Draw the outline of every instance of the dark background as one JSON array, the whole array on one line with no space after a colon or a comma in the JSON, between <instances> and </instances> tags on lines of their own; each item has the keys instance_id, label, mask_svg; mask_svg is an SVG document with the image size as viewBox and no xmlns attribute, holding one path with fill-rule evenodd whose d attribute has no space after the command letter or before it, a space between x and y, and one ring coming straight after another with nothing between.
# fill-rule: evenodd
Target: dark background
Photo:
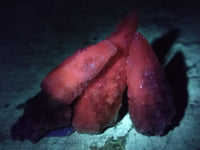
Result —
<instances>
[{"instance_id":1,"label":"dark background","mask_svg":"<svg viewBox=\"0 0 200 150\"><path fill-rule=\"evenodd\" d=\"M3 149L21 149L29 147L31 149L42 149L46 148L50 149L55 146L66 147L76 139L82 140L82 144L71 144L71 149L81 149L88 148L91 144L100 143L109 136L105 134L86 137L76 134L66 140L63 138L47 138L34 145L28 142L18 142L10 140L10 127L17 119L22 114L23 110L16 109L17 106L36 94L40 89L39 85L45 76L68 56L72 54L76 50L105 39L111 33L118 22L131 10L137 9L140 15L138 31L142 33L152 45L156 52L158 57L165 67L165 70L173 87L172 88L176 97L176 104L180 109L180 114L176 126L170 131L168 135L161 137L145 137L135 132L133 127L125 138L126 142L122 144L126 149L131 149L131 145L137 149L187 149L196 150L200 149L200 114L200 97L199 93L200 89L199 69L200 65L200 6L198 1L193 1L147 0L136 1L130 0L103 0L99 1L85 0L62 0L58 1L54 0L17 0L0 0L0 79L0 144ZM120 131L112 134L119 136L125 136L121 133L128 131L124 126L124 132ZM85 142L90 138L95 142ZM122 119L122 124L127 125Z\"/></svg>"}]
</instances>

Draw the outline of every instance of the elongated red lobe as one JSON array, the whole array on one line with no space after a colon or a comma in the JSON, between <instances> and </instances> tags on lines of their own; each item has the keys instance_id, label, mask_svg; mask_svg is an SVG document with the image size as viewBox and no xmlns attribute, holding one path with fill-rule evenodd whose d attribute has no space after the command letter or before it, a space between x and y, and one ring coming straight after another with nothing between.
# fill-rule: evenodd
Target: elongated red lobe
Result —
<instances>
[{"instance_id":1,"label":"elongated red lobe","mask_svg":"<svg viewBox=\"0 0 200 150\"><path fill-rule=\"evenodd\" d=\"M69 57L65 60L56 68L49 73L44 79L41 85L41 88L54 99L62 103L69 105L76 97L80 95L89 83L101 70L109 60L112 56L114 56L117 51L115 46L110 42L106 40L104 40L94 45L90 46L78 51L70 57Z\"/></svg>"},{"instance_id":2,"label":"elongated red lobe","mask_svg":"<svg viewBox=\"0 0 200 150\"><path fill-rule=\"evenodd\" d=\"M137 131L149 135L160 135L164 134L166 129L174 116L175 112L175 107L174 107L172 94L164 73L153 50L150 45L140 32L136 32L133 37L127 60L127 75L128 95L129 101L128 99L130 117Z\"/></svg>"},{"instance_id":3,"label":"elongated red lobe","mask_svg":"<svg viewBox=\"0 0 200 150\"><path fill-rule=\"evenodd\" d=\"M116 28L116 31L112 33L113 34L106 39L112 42L116 46L118 50L115 56L111 58L107 64L99 74L89 85L79 99L74 109L73 125L76 131L83 133L97 133L102 131L106 127L114 124L117 118L119 110L121 107L121 102L123 93L126 87L126 69L125 67L126 63L126 59L129 45L133 35L137 28L138 20L137 12L132 12L122 20Z\"/></svg>"}]
</instances>

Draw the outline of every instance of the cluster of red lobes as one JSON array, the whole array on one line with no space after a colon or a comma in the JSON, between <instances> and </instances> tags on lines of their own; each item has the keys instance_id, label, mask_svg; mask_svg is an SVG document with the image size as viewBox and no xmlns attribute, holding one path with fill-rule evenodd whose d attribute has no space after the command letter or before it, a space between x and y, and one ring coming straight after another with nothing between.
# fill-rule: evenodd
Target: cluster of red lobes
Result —
<instances>
[{"instance_id":1,"label":"cluster of red lobes","mask_svg":"<svg viewBox=\"0 0 200 150\"><path fill-rule=\"evenodd\" d=\"M66 59L56 68L49 73L44 79L41 85L41 88L56 101L69 105L74 104L72 120L72 124L76 131L80 133L96 133L101 132L104 128L112 125L116 121L122 102L123 93L127 90L128 106L130 117L136 130L141 133L149 135L162 135L170 124L175 114L175 110L171 91L161 66L153 50L148 42L141 33L137 32L138 18L137 12L133 11L126 16L117 26L115 31L108 37L104 40L98 43L77 51L71 56Z\"/></svg>"}]
</instances>

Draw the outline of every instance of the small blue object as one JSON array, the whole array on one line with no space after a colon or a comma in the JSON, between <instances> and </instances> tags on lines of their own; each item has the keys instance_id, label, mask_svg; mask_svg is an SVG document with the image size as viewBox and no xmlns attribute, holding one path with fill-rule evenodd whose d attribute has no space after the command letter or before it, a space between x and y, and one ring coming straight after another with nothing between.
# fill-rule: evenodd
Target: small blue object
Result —
<instances>
[{"instance_id":1,"label":"small blue object","mask_svg":"<svg viewBox=\"0 0 200 150\"><path fill-rule=\"evenodd\" d=\"M46 137L58 137L67 136L71 134L75 131L73 127L67 127L65 128L57 129L49 132L49 133L44 136Z\"/></svg>"}]
</instances>

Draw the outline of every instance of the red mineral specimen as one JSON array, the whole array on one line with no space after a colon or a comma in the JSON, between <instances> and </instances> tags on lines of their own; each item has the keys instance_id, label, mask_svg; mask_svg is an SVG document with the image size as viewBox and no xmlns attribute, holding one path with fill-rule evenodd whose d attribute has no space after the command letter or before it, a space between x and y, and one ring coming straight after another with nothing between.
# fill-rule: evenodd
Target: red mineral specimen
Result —
<instances>
[{"instance_id":1,"label":"red mineral specimen","mask_svg":"<svg viewBox=\"0 0 200 150\"><path fill-rule=\"evenodd\" d=\"M112 43L107 40L105 40L96 44L77 51L76 53L69 57L65 60L56 68L47 75L43 81L41 85L41 88L45 91L54 99L62 103L69 105L76 97L80 95L89 83L102 69L112 56L114 56L117 50L115 49L117 49Z\"/></svg>"},{"instance_id":2,"label":"red mineral specimen","mask_svg":"<svg viewBox=\"0 0 200 150\"><path fill-rule=\"evenodd\" d=\"M126 58L126 55L119 51L118 52L114 59L112 59L109 63L102 71L90 84L78 100L77 104L75 106L73 114L73 123L72 123L74 127L78 132L91 133L97 133L107 126L112 125L115 121L117 117L118 112L121 106L121 102L123 91L125 90L126 86L126 75L124 67Z\"/></svg>"},{"instance_id":3,"label":"red mineral specimen","mask_svg":"<svg viewBox=\"0 0 200 150\"><path fill-rule=\"evenodd\" d=\"M170 88L166 79L163 71L153 50L150 45L144 37L140 33L136 32L134 35L131 45L128 58L127 59L127 75L128 95L129 101L128 99L130 117L137 131L147 135L160 135L164 134L166 129L170 123L175 114L175 108L173 102L172 94Z\"/></svg>"},{"instance_id":4,"label":"red mineral specimen","mask_svg":"<svg viewBox=\"0 0 200 150\"><path fill-rule=\"evenodd\" d=\"M79 99L74 109L73 125L75 129L79 132L86 133L97 133L102 131L106 127L112 125L116 121L121 104L122 96L124 91L126 87L126 68L125 68L128 49L130 44L129 42L137 28L138 21L137 12L132 12L122 20L122 21L117 27L115 32L111 36L106 39L110 41L116 46L118 50L116 55L111 59L105 67L100 73L90 84L86 89Z\"/></svg>"},{"instance_id":5,"label":"red mineral specimen","mask_svg":"<svg viewBox=\"0 0 200 150\"><path fill-rule=\"evenodd\" d=\"M78 132L91 133L96 133L100 132L107 127L115 123L121 106L122 95L128 85L128 100L130 116L133 123L137 131L147 135L163 135L175 115L175 108L170 88L157 58L148 42L140 33L136 32L138 23L138 15L136 11L133 11L124 18L116 28L116 31L104 40L96 44L77 51L77 52L63 61L58 67L53 70L46 76L41 85L42 91L37 95L26 103L26 105L23 116L11 127L11 135L13 139L21 140L28 139L33 142L37 141L48 132L53 129L70 126L72 121L73 126ZM71 104L75 99L78 100Z\"/></svg>"}]
</instances>

